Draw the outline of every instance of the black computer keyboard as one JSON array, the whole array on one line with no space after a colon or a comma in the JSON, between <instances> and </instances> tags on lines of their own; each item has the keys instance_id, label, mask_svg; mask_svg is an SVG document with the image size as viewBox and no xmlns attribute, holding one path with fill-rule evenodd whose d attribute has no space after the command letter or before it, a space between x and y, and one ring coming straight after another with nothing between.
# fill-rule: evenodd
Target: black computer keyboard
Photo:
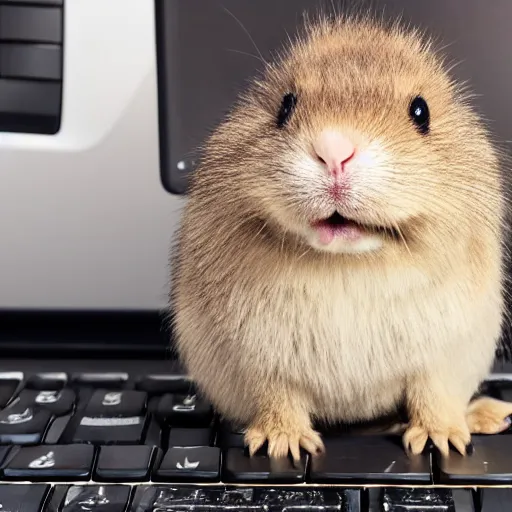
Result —
<instances>
[{"instance_id":1,"label":"black computer keyboard","mask_svg":"<svg viewBox=\"0 0 512 512\"><path fill-rule=\"evenodd\" d=\"M0 511L132 511L136 512L207 511L306 511L387 512L410 511L482 512L512 511L512 435L473 436L474 454L465 458L454 452L444 461L431 446L421 455L409 458L402 448L400 436L369 433L360 428L357 433L345 430L324 432L326 455L314 458L304 455L299 465L287 460L270 461L263 453L250 459L244 447L242 429L219 420L209 404L196 395L193 384L177 365L170 363L168 371L160 375L86 372L38 373L0 372ZM512 402L512 376L495 374L484 385L482 392Z\"/></svg>"}]
</instances>

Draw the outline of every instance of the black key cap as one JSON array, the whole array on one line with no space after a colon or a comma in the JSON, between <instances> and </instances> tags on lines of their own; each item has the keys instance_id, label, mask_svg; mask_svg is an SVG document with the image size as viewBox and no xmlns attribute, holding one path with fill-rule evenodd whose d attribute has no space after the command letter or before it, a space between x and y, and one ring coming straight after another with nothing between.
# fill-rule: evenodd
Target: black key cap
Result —
<instances>
[{"instance_id":1,"label":"black key cap","mask_svg":"<svg viewBox=\"0 0 512 512\"><path fill-rule=\"evenodd\" d=\"M40 484L24 484L16 485L2 484L0 487L0 506L2 511L7 512L39 512L50 489L50 485Z\"/></svg>"},{"instance_id":2,"label":"black key cap","mask_svg":"<svg viewBox=\"0 0 512 512\"><path fill-rule=\"evenodd\" d=\"M153 480L158 481L166 480L187 482L194 481L218 481L220 469L220 449L215 447L189 447L185 448L170 448L165 455L159 468L154 474Z\"/></svg>"},{"instance_id":3,"label":"black key cap","mask_svg":"<svg viewBox=\"0 0 512 512\"><path fill-rule=\"evenodd\" d=\"M431 473L430 454L414 455L408 456L403 448L400 437L382 436L369 436L345 436L325 439L326 452L322 455L311 459L310 477L312 482L381 483L388 483L427 484L431 482Z\"/></svg>"},{"instance_id":4,"label":"black key cap","mask_svg":"<svg viewBox=\"0 0 512 512\"><path fill-rule=\"evenodd\" d=\"M110 373L76 373L71 376L71 382L78 387L90 387L108 389L112 390L125 388L129 377L127 373L119 372L114 372Z\"/></svg>"},{"instance_id":5,"label":"black key cap","mask_svg":"<svg viewBox=\"0 0 512 512\"><path fill-rule=\"evenodd\" d=\"M111 444L141 444L147 417L138 416L134 417L104 418L92 418L84 415L81 419L78 427L73 437L73 442L78 443Z\"/></svg>"},{"instance_id":6,"label":"black key cap","mask_svg":"<svg viewBox=\"0 0 512 512\"><path fill-rule=\"evenodd\" d=\"M451 485L501 484L509 484L512 479L512 436L505 435L491 436L482 436L474 435L472 439L474 449L473 454L465 457L452 450L448 458L443 458L437 453L436 461L439 469L439 483Z\"/></svg>"},{"instance_id":7,"label":"black key cap","mask_svg":"<svg viewBox=\"0 0 512 512\"><path fill-rule=\"evenodd\" d=\"M479 490L479 501L481 505L480 512L509 512L512 508L512 488L483 488Z\"/></svg>"},{"instance_id":8,"label":"black key cap","mask_svg":"<svg viewBox=\"0 0 512 512\"><path fill-rule=\"evenodd\" d=\"M130 486L119 485L97 486L83 486L73 485L68 490L65 499L59 512L80 512L87 511L110 512L124 512L130 495Z\"/></svg>"},{"instance_id":9,"label":"black key cap","mask_svg":"<svg viewBox=\"0 0 512 512\"><path fill-rule=\"evenodd\" d=\"M254 498L254 490L250 488L242 489L208 489L196 487L179 487L150 485L152 486L138 486L136 490L130 510L132 512L166 511L179 512L202 510L211 512L224 510L250 512L271 512L262 504L257 504ZM279 511L283 511L282 506Z\"/></svg>"},{"instance_id":10,"label":"black key cap","mask_svg":"<svg viewBox=\"0 0 512 512\"><path fill-rule=\"evenodd\" d=\"M57 445L53 446L21 447L3 470L5 477L9 479L23 479L38 480L42 479L77 480L86 480L90 478L94 452L94 447L87 445Z\"/></svg>"},{"instance_id":11,"label":"black key cap","mask_svg":"<svg viewBox=\"0 0 512 512\"><path fill-rule=\"evenodd\" d=\"M173 362L169 368L169 372L161 375L145 375L138 378L135 385L136 389L152 394L177 393L189 394L194 392L194 387L193 383L185 371L177 363Z\"/></svg>"},{"instance_id":12,"label":"black key cap","mask_svg":"<svg viewBox=\"0 0 512 512\"><path fill-rule=\"evenodd\" d=\"M143 415L146 407L147 395L143 392L130 390L118 391L104 390L98 389L93 394L85 410L85 415L91 417L131 417Z\"/></svg>"},{"instance_id":13,"label":"black key cap","mask_svg":"<svg viewBox=\"0 0 512 512\"><path fill-rule=\"evenodd\" d=\"M0 443L27 444L33 444L40 443L43 435L50 421L52 415L49 411L38 408L26 403L24 405L20 400L15 400L12 404L0 412Z\"/></svg>"},{"instance_id":14,"label":"black key cap","mask_svg":"<svg viewBox=\"0 0 512 512\"><path fill-rule=\"evenodd\" d=\"M31 405L35 404L38 408L50 411L53 415L60 416L64 415L72 411L75 401L75 395L74 391L70 389L52 390L40 390L40 391L25 389L20 393L19 397L20 403Z\"/></svg>"},{"instance_id":15,"label":"black key cap","mask_svg":"<svg viewBox=\"0 0 512 512\"><path fill-rule=\"evenodd\" d=\"M234 488L232 489L214 489L208 490L199 498L204 500L210 505L210 509L219 510L231 510L254 512L264 511L268 512L268 508L266 508L261 504L256 502L254 490L250 488L240 489Z\"/></svg>"},{"instance_id":16,"label":"black key cap","mask_svg":"<svg viewBox=\"0 0 512 512\"><path fill-rule=\"evenodd\" d=\"M143 446L101 446L95 473L95 479L98 481L117 482L126 481L147 481L158 449L154 447L141 445Z\"/></svg>"},{"instance_id":17,"label":"black key cap","mask_svg":"<svg viewBox=\"0 0 512 512\"><path fill-rule=\"evenodd\" d=\"M4 408L9 402L13 396L14 393L20 384L20 380L16 379L0 379L0 408Z\"/></svg>"},{"instance_id":18,"label":"black key cap","mask_svg":"<svg viewBox=\"0 0 512 512\"><path fill-rule=\"evenodd\" d=\"M62 10L51 7L47 7L4 5L0 5L0 40L31 42L52 43L61 43L62 39Z\"/></svg>"},{"instance_id":19,"label":"black key cap","mask_svg":"<svg viewBox=\"0 0 512 512\"><path fill-rule=\"evenodd\" d=\"M166 394L161 399L158 405L157 414L162 421L173 426L190 427L207 427L211 424L213 417L213 411L211 405L195 395L180 395Z\"/></svg>"},{"instance_id":20,"label":"black key cap","mask_svg":"<svg viewBox=\"0 0 512 512\"><path fill-rule=\"evenodd\" d=\"M264 455L255 455L251 458L244 449L238 448L232 448L227 450L223 468L223 481L228 482L271 483L299 483L304 481L305 477L305 471L307 458L304 455L301 463L294 465L290 458L276 459L271 459Z\"/></svg>"},{"instance_id":21,"label":"black key cap","mask_svg":"<svg viewBox=\"0 0 512 512\"><path fill-rule=\"evenodd\" d=\"M196 428L198 429L190 428L189 429L183 428L176 428L172 427L170 432L168 444L169 447L205 446L211 446L213 430L206 428Z\"/></svg>"},{"instance_id":22,"label":"black key cap","mask_svg":"<svg viewBox=\"0 0 512 512\"><path fill-rule=\"evenodd\" d=\"M256 489L254 501L259 505L263 505L265 509L271 512L301 512L305 511L312 512L362 512L360 505L361 498L359 490L346 489L348 490L312 489L301 490L299 489Z\"/></svg>"},{"instance_id":23,"label":"black key cap","mask_svg":"<svg viewBox=\"0 0 512 512\"><path fill-rule=\"evenodd\" d=\"M241 426L233 425L227 422L221 421L218 430L217 434L216 445L218 446L223 450L233 447L234 448L245 448L244 437L244 430Z\"/></svg>"},{"instance_id":24,"label":"black key cap","mask_svg":"<svg viewBox=\"0 0 512 512\"><path fill-rule=\"evenodd\" d=\"M108 444L114 443L127 444L137 444L141 442L146 418L143 414L145 410L147 397L146 393L137 391L116 391L96 390L92 396L73 438L73 442L86 442Z\"/></svg>"},{"instance_id":25,"label":"black key cap","mask_svg":"<svg viewBox=\"0 0 512 512\"><path fill-rule=\"evenodd\" d=\"M475 512L473 495L471 490L463 489L431 488L374 488L369 491L370 495L370 503L369 512L385 511L394 512L402 511L413 512L424 512L428 510L443 512Z\"/></svg>"},{"instance_id":26,"label":"black key cap","mask_svg":"<svg viewBox=\"0 0 512 512\"><path fill-rule=\"evenodd\" d=\"M65 385L67 381L67 375L64 373L44 373L40 374L33 375L26 380L25 389L29 389L41 391L48 390L61 390Z\"/></svg>"}]
</instances>

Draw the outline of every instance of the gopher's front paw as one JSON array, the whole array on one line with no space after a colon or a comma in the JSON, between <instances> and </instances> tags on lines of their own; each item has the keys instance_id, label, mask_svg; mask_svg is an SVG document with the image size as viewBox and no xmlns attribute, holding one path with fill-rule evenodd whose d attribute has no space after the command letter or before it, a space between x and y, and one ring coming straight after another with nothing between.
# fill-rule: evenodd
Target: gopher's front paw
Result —
<instances>
[{"instance_id":1,"label":"gopher's front paw","mask_svg":"<svg viewBox=\"0 0 512 512\"><path fill-rule=\"evenodd\" d=\"M447 426L432 427L428 428L422 424L416 423L411 423L407 429L403 437L403 441L405 448L414 454L418 454L422 452L429 437L445 458L449 455L449 442L464 456L471 451L471 436L468 427L464 421L458 424L454 424Z\"/></svg>"},{"instance_id":2,"label":"gopher's front paw","mask_svg":"<svg viewBox=\"0 0 512 512\"><path fill-rule=\"evenodd\" d=\"M268 440L268 455L275 458L286 457L290 452L294 460L300 460L300 447L312 454L317 454L324 451L324 445L319 434L311 428L298 425L294 428L286 428L269 425L265 426L262 425L249 428L246 433L245 438L246 445L249 447L249 452L251 456Z\"/></svg>"}]
</instances>

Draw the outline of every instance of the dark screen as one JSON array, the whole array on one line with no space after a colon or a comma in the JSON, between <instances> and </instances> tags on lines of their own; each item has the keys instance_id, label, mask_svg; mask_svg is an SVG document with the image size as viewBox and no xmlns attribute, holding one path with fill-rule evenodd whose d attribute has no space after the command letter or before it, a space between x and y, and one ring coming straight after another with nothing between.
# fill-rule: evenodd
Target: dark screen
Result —
<instances>
[{"instance_id":1,"label":"dark screen","mask_svg":"<svg viewBox=\"0 0 512 512\"><path fill-rule=\"evenodd\" d=\"M158 47L161 138L162 182L167 190L182 193L186 191L187 177L193 169L198 153L197 148L230 107L238 93L261 67L258 54L268 59L302 23L304 10L315 14L320 9L327 12L350 10L362 2L353 0L267 0L156 0ZM504 143L512 139L510 89L512 82L512 67L510 63L512 4L511 0L494 0L490 2L479 0L372 0L371 7L386 17L396 18L400 14L404 21L425 29L439 40L450 60L459 64L451 72L459 79L468 80L472 91L477 94L474 102L478 110L489 120L491 129L498 140Z\"/></svg>"}]
</instances>

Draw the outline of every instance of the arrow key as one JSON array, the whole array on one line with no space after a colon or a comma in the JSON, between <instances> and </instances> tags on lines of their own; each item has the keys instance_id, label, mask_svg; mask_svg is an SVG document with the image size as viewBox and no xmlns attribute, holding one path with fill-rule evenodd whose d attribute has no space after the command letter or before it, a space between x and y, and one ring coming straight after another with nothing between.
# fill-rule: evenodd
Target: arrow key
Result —
<instances>
[{"instance_id":1,"label":"arrow key","mask_svg":"<svg viewBox=\"0 0 512 512\"><path fill-rule=\"evenodd\" d=\"M204 481L219 481L220 475L220 449L216 447L173 447L168 450L165 455L160 466L156 471L153 478L156 481L179 481L183 482Z\"/></svg>"}]
</instances>

